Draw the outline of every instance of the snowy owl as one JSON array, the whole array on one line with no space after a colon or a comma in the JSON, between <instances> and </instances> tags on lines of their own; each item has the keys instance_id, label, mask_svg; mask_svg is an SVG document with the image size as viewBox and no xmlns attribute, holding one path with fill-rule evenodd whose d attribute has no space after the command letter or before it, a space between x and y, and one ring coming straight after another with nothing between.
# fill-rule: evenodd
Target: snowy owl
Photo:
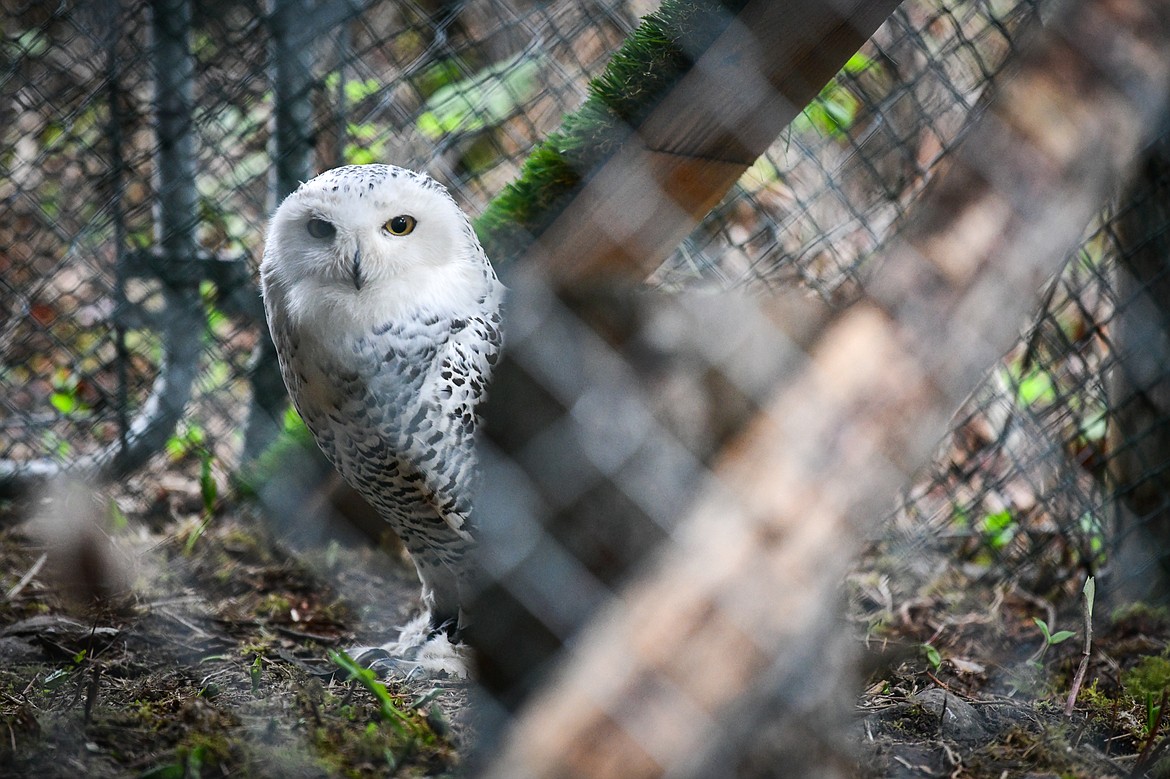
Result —
<instances>
[{"instance_id":1,"label":"snowy owl","mask_svg":"<svg viewBox=\"0 0 1170 779\"><path fill-rule=\"evenodd\" d=\"M413 558L422 584L425 612L383 649L392 657L425 665L428 651L438 658L433 667L450 670L444 657L462 657L460 614L471 576L469 554L476 541L469 501L477 468L474 447L479 407L501 346L500 307L503 290L467 218L444 187L426 175L385 164L343 166L318 175L286 198L271 219L260 273L266 312L284 380L294 404L322 450L347 481L389 522Z\"/></svg>"}]
</instances>

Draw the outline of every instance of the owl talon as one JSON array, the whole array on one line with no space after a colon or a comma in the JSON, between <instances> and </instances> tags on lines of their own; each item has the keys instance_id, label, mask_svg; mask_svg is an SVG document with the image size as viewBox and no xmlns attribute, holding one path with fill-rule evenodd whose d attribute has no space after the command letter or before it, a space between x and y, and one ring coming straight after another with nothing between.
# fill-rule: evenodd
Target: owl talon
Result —
<instances>
[{"instance_id":1,"label":"owl talon","mask_svg":"<svg viewBox=\"0 0 1170 779\"><path fill-rule=\"evenodd\" d=\"M430 628L425 641L430 641L440 636L444 636L453 644L462 644L462 628L459 626L457 617L451 617L438 621L432 619Z\"/></svg>"},{"instance_id":2,"label":"owl talon","mask_svg":"<svg viewBox=\"0 0 1170 779\"><path fill-rule=\"evenodd\" d=\"M394 659L392 654L385 648L381 646L365 646L352 648L348 653L355 663L363 667L373 669L375 666L383 661Z\"/></svg>"},{"instance_id":3,"label":"owl talon","mask_svg":"<svg viewBox=\"0 0 1170 779\"><path fill-rule=\"evenodd\" d=\"M383 675L391 673L404 675L407 679L445 674L449 676L467 678L470 661L468 646L458 640L457 618L446 619L438 623L427 613L423 613L404 626L397 639L382 645L357 647L350 651L350 656L359 664Z\"/></svg>"}]
</instances>

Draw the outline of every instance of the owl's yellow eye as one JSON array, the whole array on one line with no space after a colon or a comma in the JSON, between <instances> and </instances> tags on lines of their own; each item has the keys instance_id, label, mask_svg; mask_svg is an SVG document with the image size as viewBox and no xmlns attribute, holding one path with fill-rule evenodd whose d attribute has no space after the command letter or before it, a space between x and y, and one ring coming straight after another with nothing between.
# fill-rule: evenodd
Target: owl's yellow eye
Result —
<instances>
[{"instance_id":1,"label":"owl's yellow eye","mask_svg":"<svg viewBox=\"0 0 1170 779\"><path fill-rule=\"evenodd\" d=\"M384 225L384 229L394 236L404 236L410 234L415 228L417 221L413 216L407 215L399 215L391 219Z\"/></svg>"}]
</instances>

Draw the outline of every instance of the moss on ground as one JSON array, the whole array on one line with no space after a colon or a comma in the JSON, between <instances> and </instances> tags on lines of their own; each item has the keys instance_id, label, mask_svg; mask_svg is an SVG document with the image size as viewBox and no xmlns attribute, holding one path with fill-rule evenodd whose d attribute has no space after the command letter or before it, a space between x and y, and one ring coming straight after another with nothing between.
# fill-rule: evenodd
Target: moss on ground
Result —
<instances>
[{"instance_id":1,"label":"moss on ground","mask_svg":"<svg viewBox=\"0 0 1170 779\"><path fill-rule=\"evenodd\" d=\"M312 777L439 776L458 770L464 684L440 680L389 683L385 692L402 713L400 724L387 723L379 700L326 659L329 650L385 635L400 618L396 609L417 599L416 586L404 585L395 561L362 549L346 549L347 563L335 580L276 544L252 518L230 512L214 518L189 552L181 531L191 519L181 517L159 535L144 536L133 518L118 540L122 550L146 570L135 578L134 606L117 615L72 609L38 578L14 598L0 601L0 656L0 775L121 777L252 776ZM0 535L0 588L7 588L37 560L39 544L16 529Z\"/></svg>"}]
</instances>

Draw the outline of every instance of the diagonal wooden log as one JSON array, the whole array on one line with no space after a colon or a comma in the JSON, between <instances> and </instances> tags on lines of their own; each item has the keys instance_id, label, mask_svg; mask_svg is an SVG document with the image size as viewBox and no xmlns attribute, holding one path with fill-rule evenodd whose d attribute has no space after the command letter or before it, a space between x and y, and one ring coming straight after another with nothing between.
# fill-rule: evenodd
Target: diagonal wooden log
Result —
<instances>
[{"instance_id":1,"label":"diagonal wooden log","mask_svg":"<svg viewBox=\"0 0 1170 779\"><path fill-rule=\"evenodd\" d=\"M841 751L841 723L831 717L853 690L848 640L834 617L837 590L865 527L885 514L905 477L927 461L955 406L1014 340L1044 278L1057 271L1084 227L1163 120L1170 83L1170 0L1078 0L1030 49L942 176L925 195L918 217L888 253L867 298L833 320L813 347L807 369L774 395L768 407L726 452L717 470L723 485L702 496L654 567L590 625L553 682L521 711L502 749L484 773L491 777L628 777L729 775L732 761L764 709L796 736L772 758L791 776L840 776L847 772L830 758Z\"/></svg>"},{"instance_id":2,"label":"diagonal wooden log","mask_svg":"<svg viewBox=\"0 0 1170 779\"><path fill-rule=\"evenodd\" d=\"M720 26L678 42L690 50L692 64L629 131L620 149L583 175L586 183L520 261L501 268L512 291L513 311L522 306L520 273L540 273L561 291L563 304L618 349L639 352L644 370L638 379L651 386L656 379L646 344L636 345L643 324L677 302L652 301L634 290L673 250L898 5L897 0L699 0L694 8L721 6L734 17L720 17ZM559 548L608 586L624 578L660 539L664 531L611 481L593 478L589 468L575 468L572 490L562 480L546 501L551 508L541 517L542 528ZM511 592L508 582L490 581L468 610L484 615L474 619L466 637L478 649L478 680L510 708L535 681L534 669L555 652L566 636L556 635ZM525 460L527 445L541 432L557 428L567 410L522 366L518 341L513 334L495 378L486 420L486 438L511 458ZM704 409L687 423L708 432L739 429L755 410L723 388L733 386L717 370L693 375L695 394L705 397ZM574 435L558 439L557 456L563 462L589 462ZM762 375L781 371L779 354L759 359ZM688 362L678 351L662 355L677 367ZM704 460L715 448L705 444L689 449ZM730 315L743 313L739 303L721 301ZM689 494L676 495L678 505L686 505Z\"/></svg>"},{"instance_id":3,"label":"diagonal wooden log","mask_svg":"<svg viewBox=\"0 0 1170 779\"><path fill-rule=\"evenodd\" d=\"M616 153L588 175L588 182L565 210L544 232L527 260L539 261L557 283L567 286L586 279L627 279L639 283L661 264L744 173L897 7L899 0L785 0L749 0L709 48L697 56L693 67L677 82ZM647 192L661 192L664 196L647 197Z\"/></svg>"}]
</instances>

